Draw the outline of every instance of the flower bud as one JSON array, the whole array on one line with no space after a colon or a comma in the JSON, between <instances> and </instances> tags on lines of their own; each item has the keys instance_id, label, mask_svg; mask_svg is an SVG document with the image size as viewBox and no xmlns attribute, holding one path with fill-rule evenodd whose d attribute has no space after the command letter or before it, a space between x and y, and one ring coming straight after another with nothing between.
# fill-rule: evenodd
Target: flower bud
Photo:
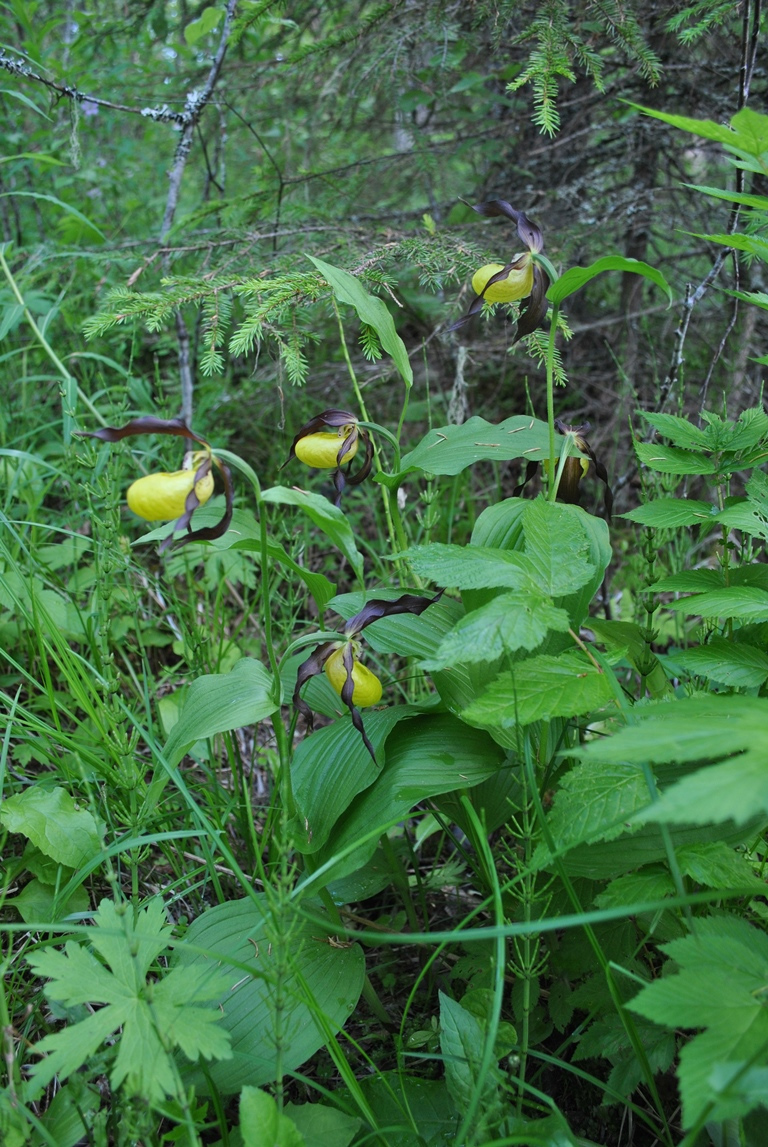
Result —
<instances>
[{"instance_id":1,"label":"flower bud","mask_svg":"<svg viewBox=\"0 0 768 1147\"><path fill-rule=\"evenodd\" d=\"M377 704L382 698L382 686L378 677L359 661L354 659L352 670L353 691L352 704L361 708ZM331 684L337 693L341 696L342 689L347 679L347 671L343 661L344 653L344 646L333 652L325 661L324 670Z\"/></svg>"},{"instance_id":2,"label":"flower bud","mask_svg":"<svg viewBox=\"0 0 768 1147\"><path fill-rule=\"evenodd\" d=\"M199 504L205 504L212 495L214 487L213 475L209 472L195 483L195 469L177 471L172 473L164 472L149 474L133 482L127 492L127 502L130 509L141 518L150 521L161 521L179 518L185 513L186 499L194 487Z\"/></svg>"},{"instance_id":3,"label":"flower bud","mask_svg":"<svg viewBox=\"0 0 768 1147\"><path fill-rule=\"evenodd\" d=\"M318 432L305 435L297 440L294 447L294 454L306 465L319 469L329 469L336 468L338 464L338 454L348 435L348 427L342 427L339 432ZM356 437L350 445L342 460L345 464L355 457L358 447L358 441Z\"/></svg>"},{"instance_id":4,"label":"flower bud","mask_svg":"<svg viewBox=\"0 0 768 1147\"><path fill-rule=\"evenodd\" d=\"M494 263L483 266L473 275L472 286L476 294L489 303L506 303L526 298L532 293L534 275L534 267L530 255L524 254L515 261L522 263L519 267L511 269L506 278L493 284L483 293L489 279L505 269L503 264Z\"/></svg>"}]
</instances>

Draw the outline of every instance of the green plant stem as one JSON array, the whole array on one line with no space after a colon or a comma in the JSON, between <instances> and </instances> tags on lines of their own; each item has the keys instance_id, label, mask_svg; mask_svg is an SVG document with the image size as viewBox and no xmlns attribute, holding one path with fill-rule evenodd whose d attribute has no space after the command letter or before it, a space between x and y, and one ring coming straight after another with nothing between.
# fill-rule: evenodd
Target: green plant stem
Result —
<instances>
[{"instance_id":1,"label":"green plant stem","mask_svg":"<svg viewBox=\"0 0 768 1147\"><path fill-rule=\"evenodd\" d=\"M34 319L21 293L0 246L0 264L13 294L23 311L24 317L32 329L40 345L60 373L66 389L61 395L70 401L73 392L101 425L106 426L107 422L81 389L76 380L56 354ZM70 411L64 410L64 433L65 445L69 445L71 440Z\"/></svg>"},{"instance_id":2,"label":"green plant stem","mask_svg":"<svg viewBox=\"0 0 768 1147\"><path fill-rule=\"evenodd\" d=\"M547 417L549 441L549 455L547 461L547 469L548 501L555 502L557 487L555 476L555 438L554 415L554 367L555 345L559 314L559 308L558 304L553 304L546 359Z\"/></svg>"},{"instance_id":3,"label":"green plant stem","mask_svg":"<svg viewBox=\"0 0 768 1147\"><path fill-rule=\"evenodd\" d=\"M392 550L395 555L399 554L407 545L396 499L389 490L382 486L381 488L386 525ZM371 421L348 350L342 321L336 300L332 299L332 304L337 323L342 351L358 405L364 421L370 423ZM377 472L383 472L380 449L374 437L373 448ZM396 558L396 566L401 583L407 579L407 572L402 562ZM395 518L398 524L396 529Z\"/></svg>"}]
</instances>

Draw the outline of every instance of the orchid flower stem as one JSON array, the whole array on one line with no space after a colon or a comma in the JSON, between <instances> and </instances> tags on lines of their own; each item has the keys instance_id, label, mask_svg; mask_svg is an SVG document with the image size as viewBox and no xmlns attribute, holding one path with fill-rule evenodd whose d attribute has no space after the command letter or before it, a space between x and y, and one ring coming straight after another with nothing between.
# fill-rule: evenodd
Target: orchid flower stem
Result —
<instances>
[{"instance_id":1,"label":"orchid flower stem","mask_svg":"<svg viewBox=\"0 0 768 1147\"><path fill-rule=\"evenodd\" d=\"M547 496L550 503L555 501L557 490L557 483L555 473L555 437L554 414L554 368L556 336L559 316L559 308L558 304L553 304L552 310L546 361L547 411L547 417L549 440L549 449L547 463L547 483L548 489Z\"/></svg>"},{"instance_id":2,"label":"orchid flower stem","mask_svg":"<svg viewBox=\"0 0 768 1147\"><path fill-rule=\"evenodd\" d=\"M393 554L398 555L407 546L396 500L388 489L381 487L386 526ZM349 354L340 313L335 299L331 299L338 326L341 347L353 388L363 420L367 423L371 422L353 365ZM396 557L396 564L399 580L403 583L408 580L406 565ZM380 450L374 437L373 448L377 472L383 472ZM395 516L398 520L398 529L395 528Z\"/></svg>"}]
</instances>

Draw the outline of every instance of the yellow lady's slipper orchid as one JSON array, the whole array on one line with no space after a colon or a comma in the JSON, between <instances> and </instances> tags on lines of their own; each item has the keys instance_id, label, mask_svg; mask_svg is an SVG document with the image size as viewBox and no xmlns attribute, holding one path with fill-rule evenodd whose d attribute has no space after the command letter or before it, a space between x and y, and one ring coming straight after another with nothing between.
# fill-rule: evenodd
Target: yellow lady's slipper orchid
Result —
<instances>
[{"instance_id":1,"label":"yellow lady's slipper orchid","mask_svg":"<svg viewBox=\"0 0 768 1147\"><path fill-rule=\"evenodd\" d=\"M337 433L327 432L318 432L306 435L298 440L294 448L294 452L297 458L308 466L319 469L329 469L336 468L339 464L338 457L339 451L350 432L350 427L341 426ZM351 461L357 453L358 447L358 440L356 436L348 448L344 457L344 463Z\"/></svg>"},{"instance_id":2,"label":"yellow lady's slipper orchid","mask_svg":"<svg viewBox=\"0 0 768 1147\"><path fill-rule=\"evenodd\" d=\"M488 286L488 282L491 278L504 270L504 265L497 263L488 264L476 271L472 278L472 286L476 294L489 303L507 303L526 298L531 294L534 278L534 265L529 253L514 258L513 263L520 263L510 270L505 278Z\"/></svg>"},{"instance_id":3,"label":"yellow lady's slipper orchid","mask_svg":"<svg viewBox=\"0 0 768 1147\"><path fill-rule=\"evenodd\" d=\"M200 505L205 504L212 495L214 488L214 479L210 471L195 483L196 468L171 472L160 472L146 475L133 482L127 492L127 502L130 509L138 516L149 521L163 521L178 518L185 512L186 500L193 488Z\"/></svg>"},{"instance_id":4,"label":"yellow lady's slipper orchid","mask_svg":"<svg viewBox=\"0 0 768 1147\"><path fill-rule=\"evenodd\" d=\"M139 516L149 521L176 520L172 529L160 546L160 553L174 545L178 548L188 543L219 538L226 534L233 517L233 487L229 467L213 453L208 443L188 427L182 419L161 419L154 416L140 416L119 427L106 426L92 432L76 432L80 436L113 443L132 436L150 433L183 437L196 443L203 448L193 454L191 468L170 473L164 472L147 475L132 484L127 493L128 506ZM195 511L210 499L214 488L212 467L216 468L224 483L225 511L218 523L193 530L190 523ZM175 538L176 531L187 531L183 538Z\"/></svg>"},{"instance_id":5,"label":"yellow lady's slipper orchid","mask_svg":"<svg viewBox=\"0 0 768 1147\"><path fill-rule=\"evenodd\" d=\"M358 660L354 658L352 669L353 694L351 700L352 704L361 708L376 705L382 698L382 684L377 676ZM341 696L342 689L347 679L347 672L344 662L344 648L339 648L327 658L323 668L331 684L337 693Z\"/></svg>"}]
</instances>

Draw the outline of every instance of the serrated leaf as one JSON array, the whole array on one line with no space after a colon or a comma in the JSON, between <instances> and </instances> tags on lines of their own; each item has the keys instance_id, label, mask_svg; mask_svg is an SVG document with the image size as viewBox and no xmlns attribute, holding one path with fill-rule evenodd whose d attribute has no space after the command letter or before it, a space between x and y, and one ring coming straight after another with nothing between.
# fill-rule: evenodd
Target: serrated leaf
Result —
<instances>
[{"instance_id":1,"label":"serrated leaf","mask_svg":"<svg viewBox=\"0 0 768 1147\"><path fill-rule=\"evenodd\" d=\"M758 688L768 677L768 655L754 646L735 643L723 637L713 637L708 644L679 652L675 654L675 661L689 672L735 688Z\"/></svg>"},{"instance_id":2,"label":"serrated leaf","mask_svg":"<svg viewBox=\"0 0 768 1147\"><path fill-rule=\"evenodd\" d=\"M597 668L580 652L569 651L558 656L542 655L520 662L510 671L501 673L481 696L464 710L463 717L471 723L489 726L525 725L538 720L550 720L555 716L570 717L598 710L614 701L612 689L605 674Z\"/></svg>"},{"instance_id":3,"label":"serrated leaf","mask_svg":"<svg viewBox=\"0 0 768 1147\"><path fill-rule=\"evenodd\" d=\"M768 620L768 591L756 587L742 586L731 586L716 590L708 591L672 602L666 603L665 608L673 611L709 618L736 618L746 622L758 622Z\"/></svg>"},{"instance_id":4,"label":"serrated leaf","mask_svg":"<svg viewBox=\"0 0 768 1147\"><path fill-rule=\"evenodd\" d=\"M665 292L671 304L673 297L672 291L663 274L656 268L636 259L619 256L605 256L587 267L572 267L561 275L549 288L546 297L553 304L559 304L579 290L598 275L611 270L636 274L646 277Z\"/></svg>"},{"instance_id":5,"label":"serrated leaf","mask_svg":"<svg viewBox=\"0 0 768 1147\"><path fill-rule=\"evenodd\" d=\"M415 546L400 555L410 562L415 573L431 580L437 585L462 589L505 588L515 589L536 588L535 569L527 555L474 545L461 546L438 543L422 546Z\"/></svg>"},{"instance_id":6,"label":"serrated leaf","mask_svg":"<svg viewBox=\"0 0 768 1147\"><path fill-rule=\"evenodd\" d=\"M692 474L706 475L716 473L716 464L712 459L700 453L675 447L669 447L654 443L635 442L635 451L640 462L656 472L681 476Z\"/></svg>"},{"instance_id":7,"label":"serrated leaf","mask_svg":"<svg viewBox=\"0 0 768 1147\"><path fill-rule=\"evenodd\" d=\"M636 904L647 903L674 895L676 891L674 881L667 870L650 872L643 871L622 876L610 882L604 891L595 897L595 905L600 908L626 907L630 909Z\"/></svg>"},{"instance_id":8,"label":"serrated leaf","mask_svg":"<svg viewBox=\"0 0 768 1147\"><path fill-rule=\"evenodd\" d=\"M443 640L434 656L421 663L422 668L429 670L445 668L453 663L490 661L502 656L505 652L523 649L534 650L550 630L566 632L570 629L570 620L564 610L557 608L546 594L531 591L505 593L461 619L452 631Z\"/></svg>"},{"instance_id":9,"label":"serrated leaf","mask_svg":"<svg viewBox=\"0 0 768 1147\"><path fill-rule=\"evenodd\" d=\"M673 445L684 448L708 450L713 445L707 430L697 427L685 418L671 414L641 411L643 419L670 440Z\"/></svg>"},{"instance_id":10,"label":"serrated leaf","mask_svg":"<svg viewBox=\"0 0 768 1147\"><path fill-rule=\"evenodd\" d=\"M7 831L24 835L47 856L60 864L76 869L100 852L102 828L89 811L77 808L75 802L66 790L58 786L48 789L38 784L30 786L21 792L5 799L0 807L0 821Z\"/></svg>"},{"instance_id":11,"label":"serrated leaf","mask_svg":"<svg viewBox=\"0 0 768 1147\"><path fill-rule=\"evenodd\" d=\"M648 803L647 784L638 768L621 764L585 762L573 768L563 779L547 821L557 852L563 852L582 842L613 839L625 833L629 817ZM534 866L544 867L551 861L551 853L540 844L534 855Z\"/></svg>"},{"instance_id":12,"label":"serrated leaf","mask_svg":"<svg viewBox=\"0 0 768 1147\"><path fill-rule=\"evenodd\" d=\"M670 498L659 498L620 516L637 523L655 528L666 528L697 524L713 520L715 508L707 502L690 499Z\"/></svg>"},{"instance_id":13,"label":"serrated leaf","mask_svg":"<svg viewBox=\"0 0 768 1147\"><path fill-rule=\"evenodd\" d=\"M752 871L743 853L736 852L722 841L709 841L676 848L676 857L682 873L697 883L706 887L728 889L752 887L756 894L765 894L766 886Z\"/></svg>"},{"instance_id":14,"label":"serrated leaf","mask_svg":"<svg viewBox=\"0 0 768 1147\"><path fill-rule=\"evenodd\" d=\"M575 593L590 581L596 571L596 565L589 560L590 546L582 516L569 505L551 503L540 496L524 508L522 518L526 556L533 566L538 586L553 597L562 597Z\"/></svg>"},{"instance_id":15,"label":"serrated leaf","mask_svg":"<svg viewBox=\"0 0 768 1147\"><path fill-rule=\"evenodd\" d=\"M383 348L392 358L407 387L412 386L413 374L405 345L396 331L393 319L383 300L368 293L357 278L349 273L313 256L307 256L333 289L335 295L338 300L354 307L361 322L375 329Z\"/></svg>"},{"instance_id":16,"label":"serrated leaf","mask_svg":"<svg viewBox=\"0 0 768 1147\"><path fill-rule=\"evenodd\" d=\"M717 1103L717 1094L711 1083L713 1074L721 1065L742 1063L752 1060L755 1067L765 1067L768 1047L768 1014L763 1003L764 987L768 979L768 937L742 920L724 916L696 919L694 934L663 946L664 952L679 965L679 973L663 977L646 986L627 1006L632 1010L666 1027L707 1028L705 1032L693 1037L682 1050L678 1071L685 1127L691 1127L710 1104ZM708 1115L714 1120L721 1118L716 1107Z\"/></svg>"},{"instance_id":17,"label":"serrated leaf","mask_svg":"<svg viewBox=\"0 0 768 1147\"><path fill-rule=\"evenodd\" d=\"M742 825L761 813L768 814L768 699L739 696L710 695L649 705L635 710L635 723L602 742L593 742L579 750L584 758L599 761L623 761L636 764L647 762L684 764L688 762L726 761L699 769L664 791L658 801L632 819L636 822L717 823L731 819Z\"/></svg>"}]
</instances>

